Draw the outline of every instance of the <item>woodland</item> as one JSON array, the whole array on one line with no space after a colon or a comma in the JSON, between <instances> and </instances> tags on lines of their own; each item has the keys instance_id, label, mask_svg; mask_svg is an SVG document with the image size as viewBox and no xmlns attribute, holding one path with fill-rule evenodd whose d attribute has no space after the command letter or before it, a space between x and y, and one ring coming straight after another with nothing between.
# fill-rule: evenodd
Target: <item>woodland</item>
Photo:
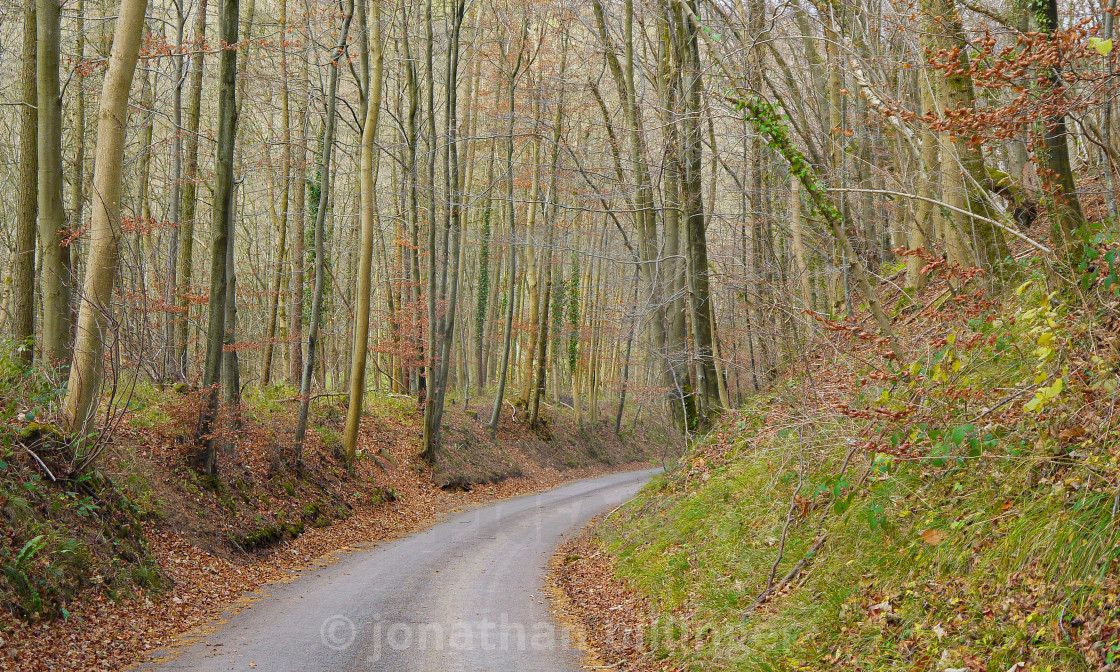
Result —
<instances>
[{"instance_id":1,"label":"woodland","mask_svg":"<svg viewBox=\"0 0 1120 672\"><path fill-rule=\"evenodd\" d=\"M245 401L266 395L292 403L294 419L270 437L274 464L301 465L319 405L336 402L345 414L336 452L350 470L361 459L360 430L374 397L407 400L422 416L414 448L430 464L446 450L450 408L464 408L491 437L508 416L541 433L563 407L580 427L607 427L619 436L651 419L670 424L691 448L679 468L704 470L719 462L705 453L782 405L767 395L795 384L844 388L827 406L859 427L842 430L875 470L883 458L944 461L973 442L995 452L1006 434L955 418L984 403L986 423L1015 408L1039 440L1056 437L1090 407L1101 428L1070 436L1113 466L1097 474L1112 510L1106 538L1114 539L1116 343L1120 258L1116 187L1120 150L1112 103L1118 87L1114 0L468 0L27 0L0 0L0 299L5 443L53 481L80 481L119 447L113 437L142 389L181 398L177 445L192 473L212 478L237 461ZM988 325L1012 328L1027 349L1012 378L968 372L980 360L953 343L998 347ZM807 476L803 432L796 490L775 499L782 550ZM780 550L757 601L764 605L800 573ZM847 473L850 452L819 492L837 500L870 486ZM1028 314L1003 315L1026 297L1043 302ZM812 559L826 538L809 536L800 553ZM1079 383L1093 394L1066 409ZM947 324L971 331L948 338Z\"/></svg>"},{"instance_id":2,"label":"woodland","mask_svg":"<svg viewBox=\"0 0 1120 672\"><path fill-rule=\"evenodd\" d=\"M865 302L897 360L906 359L873 287L894 260L906 259L905 291L921 289L933 260L959 270L958 289L974 268L990 283L1011 279L1008 241L1022 240L1063 267L1077 268L1095 223L1114 216L1114 145L1111 115L1112 9L1086 6L859 5L672 2L568 5L562 3L272 4L245 3L9 6L3 22L6 147L3 324L24 362L37 361L65 391L59 410L75 443L74 468L90 464L101 398L125 377L203 390L197 432L200 469L214 471L213 425L234 422L242 388L290 384L304 401L290 449L298 456L313 395L349 393L346 445L350 452L367 387L417 397L425 411L424 452L440 450L440 421L450 389L493 397L491 427L511 392L535 422L542 394L597 416L601 398L655 406L690 432L763 385L805 344L815 316L844 316ZM1042 241L1022 233L1043 212L1053 228Z\"/></svg>"}]
</instances>

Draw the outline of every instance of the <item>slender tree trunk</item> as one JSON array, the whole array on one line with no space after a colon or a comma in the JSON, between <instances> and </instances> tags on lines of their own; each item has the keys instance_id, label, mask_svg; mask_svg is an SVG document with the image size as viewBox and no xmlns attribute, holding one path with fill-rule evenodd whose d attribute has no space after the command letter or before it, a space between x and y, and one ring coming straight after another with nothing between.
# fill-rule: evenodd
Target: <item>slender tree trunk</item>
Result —
<instances>
[{"instance_id":1,"label":"slender tree trunk","mask_svg":"<svg viewBox=\"0 0 1120 672\"><path fill-rule=\"evenodd\" d=\"M634 313L628 330L620 389L619 406L616 414L615 427L615 435L620 435L623 415L625 407L630 377L631 360L633 340L638 314ZM633 304L637 305L640 276L636 271L634 281L634 293Z\"/></svg>"},{"instance_id":2,"label":"slender tree trunk","mask_svg":"<svg viewBox=\"0 0 1120 672\"><path fill-rule=\"evenodd\" d=\"M430 392L426 409L425 456L433 460L440 447L442 417L445 405L447 384L452 364L452 353L459 287L461 252L460 248L462 207L462 179L459 167L457 90L461 28L465 10L465 0L456 0L450 9L450 36L448 49L446 118L447 142L445 149L445 189L447 197L447 223L442 245L443 263L440 297L441 302L446 302L446 308L438 320L436 334L439 340L430 344L433 349L438 346L434 376L430 381Z\"/></svg>"},{"instance_id":3,"label":"slender tree trunk","mask_svg":"<svg viewBox=\"0 0 1120 672\"><path fill-rule=\"evenodd\" d=\"M706 235L706 221L703 209L702 195L700 113L701 68L699 54L698 26L686 20L682 40L682 101L685 112L682 121L683 180L681 184L684 189L681 200L687 217L688 252L691 269L690 287L694 306L693 333L698 375L697 392L701 397L706 413L719 406L719 394L713 358L711 315L713 309L710 296ZM695 0L692 9L695 13Z\"/></svg>"},{"instance_id":4,"label":"slender tree trunk","mask_svg":"<svg viewBox=\"0 0 1120 672\"><path fill-rule=\"evenodd\" d=\"M228 417L227 430L236 431L240 429L240 372L238 355L236 347L237 317L238 313L236 300L237 280L235 258L238 198L237 191L243 180L235 179L229 198L227 233L225 252L226 280L222 343L222 381L225 407ZM231 447L234 436L226 436L226 445Z\"/></svg>"},{"instance_id":5,"label":"slender tree trunk","mask_svg":"<svg viewBox=\"0 0 1120 672\"><path fill-rule=\"evenodd\" d=\"M343 438L343 448L349 464L353 464L356 454L357 439L365 393L366 361L369 344L369 327L372 281L372 263L375 228L374 192L376 185L376 166L375 145L382 93L383 53L380 29L380 0L370 0L369 39L372 61L372 70L368 88L368 100L362 136L359 177L361 208L360 215L361 231L355 317L351 365L349 404Z\"/></svg>"},{"instance_id":6,"label":"slender tree trunk","mask_svg":"<svg viewBox=\"0 0 1120 672\"><path fill-rule=\"evenodd\" d=\"M938 107L945 112L960 109L972 110L975 106L975 94L967 52L967 46L959 16L952 0L926 0L925 10L931 15L929 28L924 33L930 49L959 53L960 67L947 74L937 82ZM987 215L987 207L977 191L988 179L983 156L978 147L972 146L963 134L951 135L945 131L941 136L941 162L940 171L945 203L970 212ZM1009 254L1001 231L982 220L970 217L958 211L952 211L952 215L945 218L946 243L950 263L966 265L974 262L991 270Z\"/></svg>"},{"instance_id":7,"label":"slender tree trunk","mask_svg":"<svg viewBox=\"0 0 1120 672\"><path fill-rule=\"evenodd\" d=\"M434 83L435 77L433 57L434 49L432 0L424 0L425 22L425 67L426 83L425 110L427 114L427 163L426 184L428 193L427 224L427 293L427 339L424 351L422 381L420 387L420 397L426 418L430 417L427 410L429 390L436 353L436 330L437 326L436 311L437 280L436 271L437 256L436 239L436 199L435 168L438 140L436 133L436 116L434 104ZM431 446L428 436L428 423L425 422L424 446L426 452Z\"/></svg>"},{"instance_id":8,"label":"slender tree trunk","mask_svg":"<svg viewBox=\"0 0 1120 672\"><path fill-rule=\"evenodd\" d=\"M175 6L177 14L176 25L176 49L172 59L174 79L172 93L172 137L170 153L171 173L171 184L169 210L170 236L168 247L167 279L164 293L163 356L161 363L161 374L164 381L173 375L177 364L175 355L176 315L175 308L177 287L178 257L180 242L180 213L182 181L182 93L186 75L183 70L184 62L182 52L184 44L186 19L182 0L177 0Z\"/></svg>"},{"instance_id":9,"label":"slender tree trunk","mask_svg":"<svg viewBox=\"0 0 1120 672\"><path fill-rule=\"evenodd\" d=\"M281 81L280 96L281 104L282 180L280 199L281 208L278 225L280 230L280 242L277 254L276 274L273 285L272 304L262 374L262 387L267 387L271 382L275 336L281 299L281 282L286 263L285 258L288 234L292 170L291 126L288 59L286 47L280 49ZM287 10L287 0L280 0L280 20L282 35L286 35L289 28Z\"/></svg>"},{"instance_id":10,"label":"slender tree trunk","mask_svg":"<svg viewBox=\"0 0 1120 672\"><path fill-rule=\"evenodd\" d=\"M226 241L226 283L224 325L222 354L223 366L222 376L225 393L225 401L230 417L229 427L231 431L240 431L240 364L237 347L237 320L238 314L237 301L236 236L238 220L237 213L237 188L244 180L234 178L233 189L229 197L228 220L228 233ZM252 42L251 37L255 13L255 0L248 0L241 28L241 42L245 51L240 60L237 77L238 85L235 101L235 118L241 118L245 97L246 75ZM243 132L244 126L234 132L234 162L238 158L237 148L242 144L237 139L238 132Z\"/></svg>"},{"instance_id":11,"label":"slender tree trunk","mask_svg":"<svg viewBox=\"0 0 1120 672\"><path fill-rule=\"evenodd\" d=\"M489 195L491 186L494 182L494 169L496 150L496 140L491 143L490 157L486 183L488 193L481 217L480 246L478 265L474 352L476 368L475 386L481 392L486 383L486 369L484 352L485 334L490 322L489 317L491 309L490 293L493 284L490 267L491 221L494 198ZM495 85L496 95L500 96L500 85Z\"/></svg>"},{"instance_id":12,"label":"slender tree trunk","mask_svg":"<svg viewBox=\"0 0 1120 672\"><path fill-rule=\"evenodd\" d=\"M84 441L90 432L104 370L103 354L111 327L111 303L119 257L121 169L123 158L128 99L138 55L147 2L143 0L122 0L100 102L95 165L93 212L90 237L90 254L80 312L74 361L70 372L64 409L68 429Z\"/></svg>"},{"instance_id":13,"label":"slender tree trunk","mask_svg":"<svg viewBox=\"0 0 1120 672\"><path fill-rule=\"evenodd\" d=\"M423 364L423 347L419 312L421 283L419 264L419 217L418 118L420 95L418 76L407 29L403 31L404 65L406 80L405 85L408 92L408 109L406 130L408 182L407 207L408 230L409 244L405 250L409 275L408 291L409 317L409 344L419 352L419 361L407 362L409 394L419 397L422 377L420 371ZM402 4L402 23L407 26L407 8ZM409 352L415 358L417 354Z\"/></svg>"},{"instance_id":14,"label":"slender tree trunk","mask_svg":"<svg viewBox=\"0 0 1120 672\"><path fill-rule=\"evenodd\" d=\"M525 233L526 245L524 249L526 294L524 300L528 305L528 326L529 341L521 351L524 363L519 398L520 403L527 407L533 383L535 352L540 316L540 282L536 261L536 252L534 239L540 194L541 168L540 161L541 137L540 133L541 111L540 88L543 82L543 74L539 74L533 103L533 127L531 145L531 166L532 174L530 190L526 211Z\"/></svg>"},{"instance_id":15,"label":"slender tree trunk","mask_svg":"<svg viewBox=\"0 0 1120 672\"><path fill-rule=\"evenodd\" d=\"M287 247L287 221L283 214L276 218L279 240L276 251L275 270L269 292L268 325L266 331L264 356L262 361L261 388L266 388L271 384L272 366L278 321L278 316L281 300L281 287ZM284 202L282 207L286 209L287 205L287 199L282 197ZM285 183L288 173L284 171Z\"/></svg>"},{"instance_id":16,"label":"slender tree trunk","mask_svg":"<svg viewBox=\"0 0 1120 672\"><path fill-rule=\"evenodd\" d=\"M501 408L504 398L508 373L512 338L516 283L517 242L513 176L514 119L516 80L522 64L523 52L519 50L515 64L509 63L509 45L507 41L502 43L502 55L503 63L508 70L507 93L507 104L508 124L506 138L505 170L506 174L506 191L509 245L508 293L500 371L498 375L498 383L488 427L492 436L496 433L500 418Z\"/></svg>"},{"instance_id":17,"label":"slender tree trunk","mask_svg":"<svg viewBox=\"0 0 1120 672\"><path fill-rule=\"evenodd\" d=\"M923 124L919 133L920 151L920 172L918 180L918 194L926 199L932 199L937 176L940 171L939 157L937 140L932 130ZM916 211L908 232L908 249L913 250L928 246L932 230L934 211L930 200L920 200L916 206ZM906 288L915 291L921 290L928 280L928 276L920 271L925 267L925 260L916 255L907 256ZM932 84L919 77L919 98L923 114L933 111L935 105Z\"/></svg>"},{"instance_id":18,"label":"slender tree trunk","mask_svg":"<svg viewBox=\"0 0 1120 672\"><path fill-rule=\"evenodd\" d=\"M17 344L17 357L26 364L32 364L34 353L35 283L36 239L38 196L37 118L36 55L37 32L35 3L29 2L24 4L21 83L22 105L19 110L20 135L18 215L15 239L15 252L12 268L12 332Z\"/></svg>"},{"instance_id":19,"label":"slender tree trunk","mask_svg":"<svg viewBox=\"0 0 1120 672\"><path fill-rule=\"evenodd\" d=\"M535 348L537 359L535 377L530 403L530 426L538 425L540 401L546 390L546 374L548 369L549 317L552 289L555 220L557 215L559 155L564 117L565 78L567 73L568 41L566 25L561 35L561 60L559 74L559 87L555 104L556 110L552 121L553 127L551 142L552 152L550 164L550 180L548 189L549 203L546 212L547 237L543 256L544 270L544 287Z\"/></svg>"},{"instance_id":20,"label":"slender tree trunk","mask_svg":"<svg viewBox=\"0 0 1120 672\"><path fill-rule=\"evenodd\" d=\"M1074 238L1082 232L1086 221L1078 197L1069 153L1067 125L1065 115L1059 112L1045 119L1044 139L1046 150L1046 162L1048 170L1044 172L1046 187L1052 200L1054 227L1053 248L1063 250L1068 263L1075 264L1080 261L1085 245ZM1058 39L1059 21L1057 0L1046 0L1044 11L1046 24L1043 28L1051 32L1052 39ZM1065 87L1060 65L1055 65L1050 72L1050 86L1060 93Z\"/></svg>"},{"instance_id":21,"label":"slender tree trunk","mask_svg":"<svg viewBox=\"0 0 1120 672\"><path fill-rule=\"evenodd\" d=\"M189 82L182 197L182 220L179 237L177 285L177 310L176 333L174 341L176 364L175 376L182 381L187 380L191 305L189 298L193 274L194 230L197 215L199 171L199 135L203 78L203 61L206 48L205 32L206 28L207 0L199 0L196 10L194 42L189 69Z\"/></svg>"},{"instance_id":22,"label":"slender tree trunk","mask_svg":"<svg viewBox=\"0 0 1120 672\"><path fill-rule=\"evenodd\" d=\"M306 205L308 189L307 176L307 158L309 115L309 102L303 96L299 114L301 127L299 140L294 149L292 160L295 172L293 177L292 208L289 217L290 226L289 239L291 243L289 290L289 384L297 388L301 385L303 365L303 321L306 259L305 248ZM299 80L304 88L300 93L308 93L307 58L301 60Z\"/></svg>"},{"instance_id":23,"label":"slender tree trunk","mask_svg":"<svg viewBox=\"0 0 1120 672\"><path fill-rule=\"evenodd\" d=\"M317 346L319 341L325 285L326 243L325 228L326 213L330 202L331 180L331 161L333 150L336 121L338 79L350 26L354 13L354 0L348 0L338 45L334 50L330 64L327 105L321 163L321 186L315 226L315 277L312 301L312 309L300 388L300 406L295 435L295 460L301 460L311 398L310 394Z\"/></svg>"},{"instance_id":24,"label":"slender tree trunk","mask_svg":"<svg viewBox=\"0 0 1120 672\"><path fill-rule=\"evenodd\" d=\"M217 145L211 239L211 264L204 374L201 383L207 399L200 413L197 438L203 444L194 459L200 471L211 475L217 472L216 443L212 435L213 425L218 413L223 363L223 347L226 332L227 248L230 232L230 209L234 206L233 161L237 124L236 85L237 63L237 47L225 46L220 55L218 114L219 121ZM219 31L223 45L235 45L238 41L239 15L239 0L222 0Z\"/></svg>"},{"instance_id":25,"label":"slender tree trunk","mask_svg":"<svg viewBox=\"0 0 1120 672\"><path fill-rule=\"evenodd\" d=\"M71 327L71 283L70 246L62 190L63 171L62 160L62 112L59 73L61 48L60 41L60 0L35 0L37 4L37 92L38 114L38 210L40 243L42 247L41 289L42 295L42 348L45 359L53 365L66 365L70 359Z\"/></svg>"},{"instance_id":26,"label":"slender tree trunk","mask_svg":"<svg viewBox=\"0 0 1120 672\"><path fill-rule=\"evenodd\" d=\"M69 85L74 88L74 99L72 140L74 148L74 160L71 170L71 188L70 229L80 231L84 226L85 145L87 119L84 69L80 67L85 55L85 0L78 0L76 11L76 30L75 59L79 65L74 68L72 78ZM71 287L76 287L78 282L78 255L76 249L70 249L69 256ZM71 297L72 310L77 310L73 305L75 297Z\"/></svg>"},{"instance_id":27,"label":"slender tree trunk","mask_svg":"<svg viewBox=\"0 0 1120 672\"><path fill-rule=\"evenodd\" d=\"M696 423L695 397L687 374L689 355L685 304L687 265L681 247L681 189L680 140L677 121L677 103L679 96L679 79L674 57L675 34L670 33L670 13L659 22L660 41L659 50L659 87L663 110L662 119L666 135L666 157L663 181L663 207L662 215L664 234L664 291L672 298L667 305L666 324L666 345L663 353L665 374L664 383L668 391L667 403L670 415L679 430L694 427Z\"/></svg>"},{"instance_id":28,"label":"slender tree trunk","mask_svg":"<svg viewBox=\"0 0 1120 672\"><path fill-rule=\"evenodd\" d=\"M803 238L803 223L801 213L801 188L800 183L796 175L791 172L790 177L789 215L793 241L794 273L803 310L812 310L811 282L807 262L807 254Z\"/></svg>"}]
</instances>

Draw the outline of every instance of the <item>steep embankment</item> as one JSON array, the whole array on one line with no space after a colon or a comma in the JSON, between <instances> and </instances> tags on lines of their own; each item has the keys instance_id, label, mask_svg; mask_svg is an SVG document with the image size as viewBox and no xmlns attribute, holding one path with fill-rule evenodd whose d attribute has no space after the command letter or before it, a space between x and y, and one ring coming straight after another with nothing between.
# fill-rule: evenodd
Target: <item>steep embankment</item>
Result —
<instances>
[{"instance_id":1,"label":"steep embankment","mask_svg":"<svg viewBox=\"0 0 1120 672\"><path fill-rule=\"evenodd\" d=\"M1120 306L1113 287L1094 282L1086 292L1051 293L1038 270L994 297L981 292L951 297L941 279L910 307L899 295L894 324L905 333L909 361L893 364L860 320L821 324L820 346L739 410L727 414L713 433L692 445L681 462L631 502L560 551L558 578L601 655L624 669L863 670L1115 670L1120 662L1120 428Z\"/></svg>"},{"instance_id":2,"label":"steep embankment","mask_svg":"<svg viewBox=\"0 0 1120 672\"><path fill-rule=\"evenodd\" d=\"M446 449L435 467L418 458L421 416L413 400L394 397L374 399L359 438L360 458L350 474L337 454L345 408L336 403L317 403L306 449L298 463L282 451L296 412L292 391L279 389L245 399L241 434L236 447L220 453L218 477L201 477L186 465L194 413L192 396L138 386L132 393L94 472L77 480L51 480L66 468L52 444L50 429L36 425L26 389L13 384L9 416L0 453L0 512L4 523L0 546L0 669L119 669L145 651L163 647L177 634L208 622L248 591L280 579L329 552L406 534L457 508L549 487L564 480L639 466L678 452L673 437L654 428L618 438L608 429L577 429L560 409L549 417L552 439L545 439L505 413L496 440L491 441L473 414L457 406L448 415Z\"/></svg>"}]
</instances>

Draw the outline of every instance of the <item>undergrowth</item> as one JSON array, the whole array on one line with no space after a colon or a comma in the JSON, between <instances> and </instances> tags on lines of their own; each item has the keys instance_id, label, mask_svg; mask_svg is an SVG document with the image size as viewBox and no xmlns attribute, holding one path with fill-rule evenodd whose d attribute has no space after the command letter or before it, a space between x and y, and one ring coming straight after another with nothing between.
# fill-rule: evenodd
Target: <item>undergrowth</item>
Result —
<instances>
[{"instance_id":1,"label":"undergrowth","mask_svg":"<svg viewBox=\"0 0 1120 672\"><path fill-rule=\"evenodd\" d=\"M74 458L65 436L52 422L57 413L64 382L64 373L39 364L29 366L16 357L16 344L0 341L0 531L0 631L5 613L27 620L70 616L66 606L84 589L98 585L111 596L129 594L136 589L159 589L163 578L144 544L140 526L141 510L98 469L73 470Z\"/></svg>"},{"instance_id":2,"label":"undergrowth","mask_svg":"<svg viewBox=\"0 0 1120 672\"><path fill-rule=\"evenodd\" d=\"M799 368L725 418L718 430L694 445L681 462L598 528L597 536L615 558L615 572L652 604L652 626L643 634L650 657L684 669L798 670L1021 670L1101 670L1120 663L1120 512L1120 424L1117 420L1120 311L1114 293L1099 283L1065 294L1049 291L1041 271L994 298L979 290L951 295L940 307L906 317L913 360L892 366L856 320L824 323L826 334L854 357Z\"/></svg>"}]
</instances>

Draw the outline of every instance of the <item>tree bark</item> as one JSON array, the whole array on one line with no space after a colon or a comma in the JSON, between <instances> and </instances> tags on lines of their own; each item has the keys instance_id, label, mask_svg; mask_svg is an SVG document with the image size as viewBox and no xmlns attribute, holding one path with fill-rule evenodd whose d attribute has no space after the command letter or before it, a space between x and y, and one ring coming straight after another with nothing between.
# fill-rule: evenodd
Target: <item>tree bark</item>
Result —
<instances>
[{"instance_id":1,"label":"tree bark","mask_svg":"<svg viewBox=\"0 0 1120 672\"><path fill-rule=\"evenodd\" d=\"M285 258L288 235L292 169L291 130L288 57L286 48L280 47L281 78L280 99L281 100L282 182L280 201L281 206L279 217L280 241L276 267L276 274L273 286L273 300L270 316L262 374L262 387L270 386L272 375L272 364L276 330L281 298L281 282L285 267ZM287 0L280 0L280 20L281 34L286 36L288 29Z\"/></svg>"},{"instance_id":2,"label":"tree bark","mask_svg":"<svg viewBox=\"0 0 1120 672\"><path fill-rule=\"evenodd\" d=\"M438 341L430 346L438 347L434 377L429 384L430 393L427 401L425 457L434 459L441 445L441 426L452 359L460 277L461 249L461 228L463 207L462 190L463 183L460 168L458 142L458 99L457 90L461 28L465 11L465 1L456 0L450 10L450 34L447 58L447 79L445 169L444 179L446 196L446 225L443 237L442 253L443 257L439 299L447 305L438 321L436 333Z\"/></svg>"},{"instance_id":3,"label":"tree bark","mask_svg":"<svg viewBox=\"0 0 1120 672\"><path fill-rule=\"evenodd\" d=\"M1044 172L1044 180L1052 202L1054 226L1053 249L1063 250L1066 262L1072 265L1080 261L1085 245L1075 240L1085 226L1085 219L1079 201L1069 153L1066 119L1064 114L1056 113L1045 120L1044 141L1046 149L1046 162L1048 170ZM1057 0L1046 0L1044 11L1046 23L1042 28L1051 32L1052 40L1060 30ZM1059 64L1050 69L1050 85L1054 91L1061 93L1066 88Z\"/></svg>"},{"instance_id":4,"label":"tree bark","mask_svg":"<svg viewBox=\"0 0 1120 672\"><path fill-rule=\"evenodd\" d=\"M226 325L227 259L230 224L230 210L233 206L233 158L237 124L236 82L239 17L239 0L222 0L219 31L223 45L220 57L218 116L219 120L214 185L214 203L212 216L210 280L204 373L202 381L205 402L201 411L196 437L202 444L194 459L197 468L204 473L213 475L217 472L216 443L212 434L214 421L218 415Z\"/></svg>"},{"instance_id":5,"label":"tree bark","mask_svg":"<svg viewBox=\"0 0 1120 672\"><path fill-rule=\"evenodd\" d=\"M74 147L74 155L70 179L71 186L70 229L79 231L85 226L84 209L85 163L86 159L85 148L86 128L87 124L86 99L84 84L85 73L82 64L85 52L85 0L78 0L76 11L76 31L75 58L77 65L74 69L71 84L74 88L74 99L72 140ZM76 249L70 249L69 256L71 286L75 287L78 282L78 255Z\"/></svg>"},{"instance_id":6,"label":"tree bark","mask_svg":"<svg viewBox=\"0 0 1120 672\"><path fill-rule=\"evenodd\" d=\"M174 76L172 109L171 174L171 184L169 209L170 237L168 248L167 278L164 296L164 316L161 373L162 379L166 380L174 374L176 363L175 337L176 333L176 300L180 225L182 174L182 93L186 75L183 71L184 61L182 53L184 43L186 19L182 0L175 3L177 13L176 30L176 51L172 58Z\"/></svg>"},{"instance_id":7,"label":"tree bark","mask_svg":"<svg viewBox=\"0 0 1120 672\"><path fill-rule=\"evenodd\" d=\"M505 170L506 174L506 191L509 245L508 293L500 370L498 374L498 384L488 425L492 437L496 433L500 418L501 408L506 388L511 348L516 287L516 274L517 242L513 176L514 118L516 82L523 60L523 38L519 43L519 49L515 62L511 64L509 60L509 39L501 43L501 55L503 63L508 71L507 90L507 104L508 124L506 138ZM522 39L527 31L527 26L523 26ZM507 37L512 39L512 33L508 33Z\"/></svg>"},{"instance_id":8,"label":"tree bark","mask_svg":"<svg viewBox=\"0 0 1120 672\"><path fill-rule=\"evenodd\" d=\"M346 13L340 33L339 41L330 64L327 104L321 164L321 186L315 226L315 277L312 301L312 309L304 358L300 390L300 406L295 435L295 460L301 461L311 397L310 393L317 347L319 343L325 285L326 244L325 227L327 210L330 202L331 180L331 161L333 150L337 111L337 89L341 60L344 55L350 24L354 14L354 0L348 0Z\"/></svg>"},{"instance_id":9,"label":"tree bark","mask_svg":"<svg viewBox=\"0 0 1120 672\"><path fill-rule=\"evenodd\" d=\"M63 409L69 431L77 435L79 442L85 442L90 432L104 370L103 355L111 325L111 303L119 256L121 175L129 94L137 61L147 0L122 0L100 102L95 165L93 212L90 237L90 254L79 316L74 361L70 373Z\"/></svg>"},{"instance_id":10,"label":"tree bark","mask_svg":"<svg viewBox=\"0 0 1120 672\"><path fill-rule=\"evenodd\" d=\"M36 52L37 32L35 3L29 2L24 5L21 84L22 104L19 110L20 133L18 214L15 239L15 252L12 268L12 329L17 348L16 357L29 366L33 361L34 347L36 231L38 206L37 107L36 68Z\"/></svg>"},{"instance_id":11,"label":"tree bark","mask_svg":"<svg viewBox=\"0 0 1120 672\"><path fill-rule=\"evenodd\" d=\"M197 195L199 176L199 135L203 78L203 61L206 48L205 36L207 13L207 0L198 0L193 40L195 44L190 63L187 118L181 213L182 219L179 235L176 312L177 316L174 344L176 365L175 375L181 382L187 379L188 347L191 305L189 298L193 273L194 230L198 203Z\"/></svg>"},{"instance_id":12,"label":"tree bark","mask_svg":"<svg viewBox=\"0 0 1120 672\"><path fill-rule=\"evenodd\" d=\"M294 149L292 160L295 172L293 178L292 208L289 218L290 226L289 239L291 243L289 289L289 384L298 389L301 383L303 366L303 321L306 259L305 244L306 205L308 192L307 173L307 157L309 114L309 103L304 96L299 115L301 125L300 138ZM307 58L301 60L299 79L303 86L303 93L309 94L308 85Z\"/></svg>"},{"instance_id":13,"label":"tree bark","mask_svg":"<svg viewBox=\"0 0 1120 672\"><path fill-rule=\"evenodd\" d=\"M36 0L37 42L38 166L38 210L40 243L42 247L41 289L42 295L42 349L46 361L55 366L66 365L70 359L71 327L71 277L69 235L67 230L62 189L63 174L62 159L62 116L59 74L61 48L60 41L60 0Z\"/></svg>"},{"instance_id":14,"label":"tree bark","mask_svg":"<svg viewBox=\"0 0 1120 672\"><path fill-rule=\"evenodd\" d=\"M343 447L348 463L352 465L356 456L357 439L365 393L366 361L369 344L369 326L372 279L372 263L375 229L374 190L376 186L376 166L375 143L382 96L383 52L380 30L380 0L370 0L369 39L372 61L372 70L368 90L368 100L362 135L359 175L361 209L360 216L361 230L354 330L352 349L349 403L343 437Z\"/></svg>"}]
</instances>

